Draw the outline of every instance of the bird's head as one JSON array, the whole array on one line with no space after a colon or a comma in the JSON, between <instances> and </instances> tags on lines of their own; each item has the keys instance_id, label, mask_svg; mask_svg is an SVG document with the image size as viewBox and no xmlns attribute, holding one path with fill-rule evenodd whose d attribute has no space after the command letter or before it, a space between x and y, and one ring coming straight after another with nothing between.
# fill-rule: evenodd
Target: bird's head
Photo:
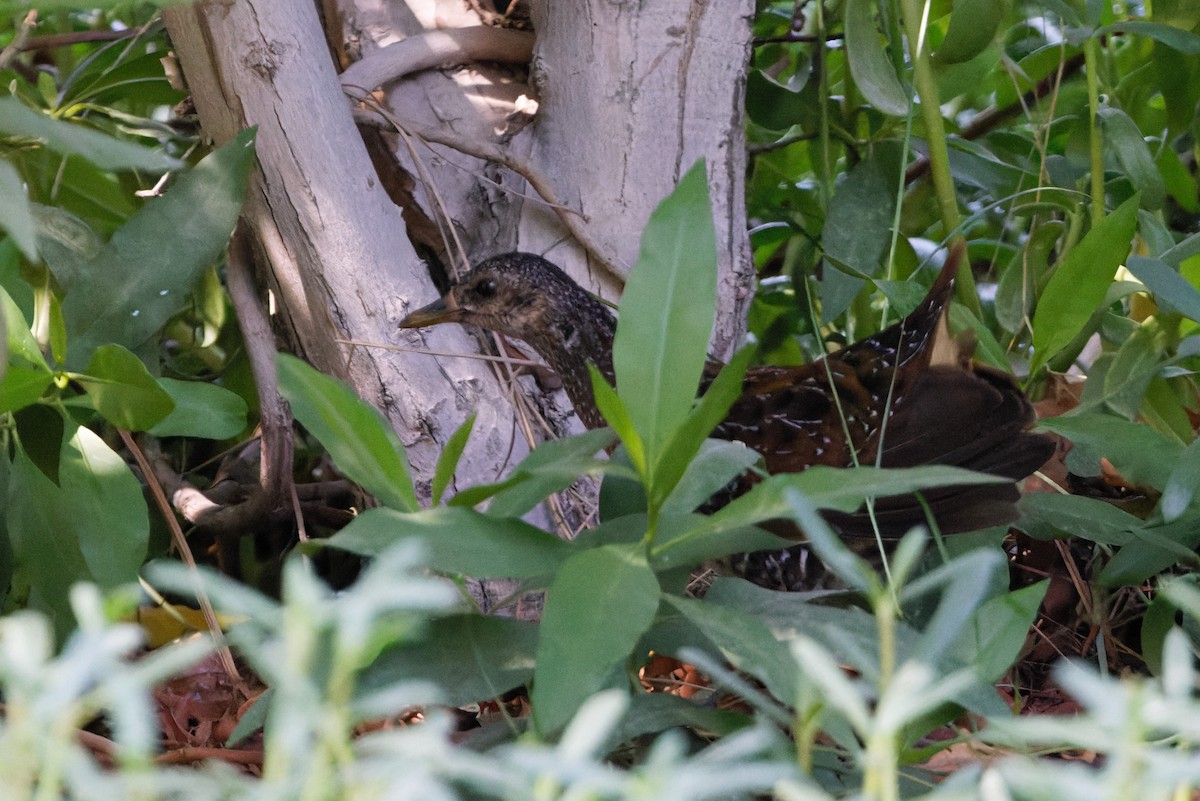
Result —
<instances>
[{"instance_id":1,"label":"bird's head","mask_svg":"<svg viewBox=\"0 0 1200 801\"><path fill-rule=\"evenodd\" d=\"M528 340L532 332L545 331L556 324L554 317L564 300L589 296L556 266L539 256L525 253L510 253L490 258L480 263L438 300L411 313L398 323L400 328L420 328L447 322L469 323L499 333Z\"/></svg>"}]
</instances>

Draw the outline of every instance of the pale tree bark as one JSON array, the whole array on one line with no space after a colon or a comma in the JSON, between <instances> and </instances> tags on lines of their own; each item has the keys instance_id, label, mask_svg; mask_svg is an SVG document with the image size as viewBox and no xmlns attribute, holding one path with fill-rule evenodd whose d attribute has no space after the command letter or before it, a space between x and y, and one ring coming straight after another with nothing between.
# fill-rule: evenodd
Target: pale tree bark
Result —
<instances>
[{"instance_id":1,"label":"pale tree bark","mask_svg":"<svg viewBox=\"0 0 1200 801\"><path fill-rule=\"evenodd\" d=\"M247 125L258 125L259 176L245 210L268 267L265 283L274 291L293 348L320 369L347 378L361 395L384 410L404 441L417 476L427 482L441 444L473 410L481 416L458 476L460 485L493 480L543 433L530 423L519 436L503 373L480 361L350 346L338 340L364 341L470 354L481 345L456 326L399 334L394 325L405 312L437 295L413 244L453 273L472 261L517 248L543 253L603 295L618 297L624 272L636 261L641 230L651 211L698 157L707 158L718 237L721 291L714 354L724 354L741 332L751 279L742 190L744 163L742 109L753 0L534 1L531 31L482 26L490 0L327 0L320 13L302 0L236 0L167 9L167 25L205 131L219 144ZM383 115L373 123L402 128L403 137L354 126L369 109L352 107L380 85ZM543 408L556 430L565 422L561 401ZM377 169L380 141L394 149L396 162Z\"/></svg>"}]
</instances>

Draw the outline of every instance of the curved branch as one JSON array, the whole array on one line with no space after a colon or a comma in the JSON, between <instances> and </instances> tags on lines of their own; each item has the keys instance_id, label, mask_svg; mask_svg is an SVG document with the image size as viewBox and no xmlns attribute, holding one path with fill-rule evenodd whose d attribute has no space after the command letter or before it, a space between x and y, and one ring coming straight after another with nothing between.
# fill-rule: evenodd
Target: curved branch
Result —
<instances>
[{"instance_id":1,"label":"curved branch","mask_svg":"<svg viewBox=\"0 0 1200 801\"><path fill-rule=\"evenodd\" d=\"M354 88L369 92L409 74L429 69L442 68L475 61L486 61L527 64L532 58L534 35L524 31L479 26L433 31L414 36L383 48L354 63L341 74L342 87Z\"/></svg>"}]
</instances>

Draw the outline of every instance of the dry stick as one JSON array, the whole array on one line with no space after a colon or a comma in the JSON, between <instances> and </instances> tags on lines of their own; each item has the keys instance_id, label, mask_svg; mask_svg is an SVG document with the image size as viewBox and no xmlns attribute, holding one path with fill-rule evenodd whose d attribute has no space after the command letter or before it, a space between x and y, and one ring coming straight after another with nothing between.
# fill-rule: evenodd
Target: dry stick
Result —
<instances>
[{"instance_id":1,"label":"dry stick","mask_svg":"<svg viewBox=\"0 0 1200 801\"><path fill-rule=\"evenodd\" d=\"M266 314L258 298L249 267L253 258L248 231L244 222L239 222L229 244L227 264L227 285L241 330L259 399L260 423L262 431L260 471L260 483L267 496L267 513L284 508L294 493L292 474L294 443L292 433L292 414L279 393L275 362L274 337Z\"/></svg>"},{"instance_id":2,"label":"dry stick","mask_svg":"<svg viewBox=\"0 0 1200 801\"><path fill-rule=\"evenodd\" d=\"M340 78L344 87L364 87L366 91L371 91L416 72L479 61L528 64L532 58L535 36L530 32L475 26L471 27L429 31L387 46L359 60L346 69Z\"/></svg>"},{"instance_id":3,"label":"dry stick","mask_svg":"<svg viewBox=\"0 0 1200 801\"><path fill-rule=\"evenodd\" d=\"M197 564L172 508L154 472L140 447L136 443L130 433L123 429L117 429L127 448L134 457L161 513L170 528L172 540L189 570L196 575ZM198 603L209 631L218 648L217 652L223 667L228 675L234 679L241 679L240 674L235 666L231 652L226 644L212 604L198 580L195 589Z\"/></svg>"},{"instance_id":4,"label":"dry stick","mask_svg":"<svg viewBox=\"0 0 1200 801\"><path fill-rule=\"evenodd\" d=\"M142 33L142 27L135 27L122 30L101 30L31 36L16 46L21 52L28 52L55 49L80 44L117 41L123 39L135 37Z\"/></svg>"},{"instance_id":5,"label":"dry stick","mask_svg":"<svg viewBox=\"0 0 1200 801\"><path fill-rule=\"evenodd\" d=\"M20 52L24 50L31 37L31 33L36 25L37 17L37 10L30 10L24 18L18 29L14 34L12 41L6 46L0 50L0 69L7 68Z\"/></svg>"},{"instance_id":6,"label":"dry stick","mask_svg":"<svg viewBox=\"0 0 1200 801\"><path fill-rule=\"evenodd\" d=\"M432 356L471 359L523 366L534 367L545 367L541 363L530 360L506 356L500 356L488 354L455 352L371 342L372 341L339 338L334 340L341 344L413 353Z\"/></svg>"}]
</instances>

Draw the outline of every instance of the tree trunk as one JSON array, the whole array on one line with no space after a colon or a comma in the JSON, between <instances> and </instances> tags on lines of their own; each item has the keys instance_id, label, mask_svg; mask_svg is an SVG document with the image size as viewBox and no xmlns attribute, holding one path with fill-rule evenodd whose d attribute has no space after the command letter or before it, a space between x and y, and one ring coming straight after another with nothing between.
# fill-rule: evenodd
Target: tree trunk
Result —
<instances>
[{"instance_id":1,"label":"tree trunk","mask_svg":"<svg viewBox=\"0 0 1200 801\"><path fill-rule=\"evenodd\" d=\"M514 434L513 409L491 366L484 362L348 345L337 340L395 343L459 354L477 353L480 344L454 325L400 335L394 328L399 316L437 295L413 245L456 272L469 262L514 248L542 252L596 290L614 298L637 255L641 230L651 211L697 158L707 158L718 238L721 289L713 353L724 354L741 331L752 278L742 193L744 166L742 112L753 0L648 0L639 4L586 0L580 3L535 2L532 17L537 32L532 68L527 63L533 33L480 26L482 16L460 0L410 0L385 4L326 0L326 41L314 7L277 0L235 0L165 10L167 25L207 134L220 143L245 125L258 125L259 175L245 209L269 265L265 281L275 294L294 348L318 368L348 379L362 396L383 409L403 439L418 478L428 481L440 446L472 410L480 416L457 478L462 485L493 480L530 446ZM359 134L335 73L335 61L343 61L345 93L360 100L382 83L388 123L407 131L400 139L371 128ZM395 148L399 168L382 163L382 143ZM477 56L492 60L452 70L429 69L472 62ZM411 131L455 146L424 142ZM551 424L563 422L550 405ZM526 439L539 436L526 424Z\"/></svg>"}]
</instances>

